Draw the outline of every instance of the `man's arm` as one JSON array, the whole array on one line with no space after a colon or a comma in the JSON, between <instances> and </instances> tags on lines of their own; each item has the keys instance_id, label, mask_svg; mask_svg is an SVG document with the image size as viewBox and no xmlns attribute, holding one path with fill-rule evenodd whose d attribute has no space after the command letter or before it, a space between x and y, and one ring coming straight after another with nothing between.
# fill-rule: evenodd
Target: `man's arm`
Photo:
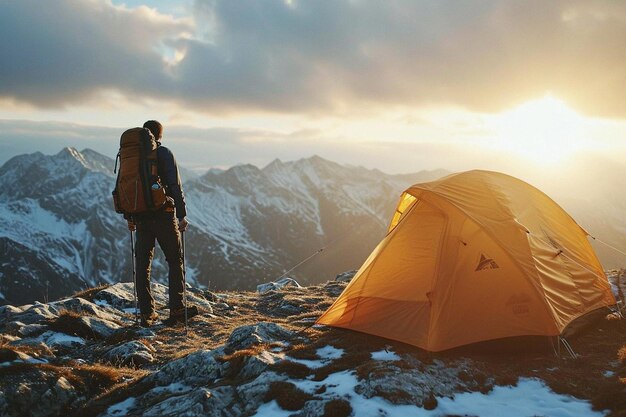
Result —
<instances>
[{"instance_id":1,"label":"man's arm","mask_svg":"<svg viewBox=\"0 0 626 417\"><path fill-rule=\"evenodd\" d=\"M175 200L176 216L179 219L183 219L187 216L186 209L186 205L184 195L176 161L171 151L165 147L161 146L157 149L158 165L158 171L162 182L166 190L166 194Z\"/></svg>"}]
</instances>

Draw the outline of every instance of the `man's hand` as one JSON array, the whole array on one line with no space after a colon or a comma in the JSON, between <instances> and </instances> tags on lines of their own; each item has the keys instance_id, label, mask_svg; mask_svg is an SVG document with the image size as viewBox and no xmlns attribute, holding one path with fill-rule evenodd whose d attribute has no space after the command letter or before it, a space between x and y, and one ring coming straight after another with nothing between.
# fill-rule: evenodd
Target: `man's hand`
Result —
<instances>
[{"instance_id":1,"label":"man's hand","mask_svg":"<svg viewBox=\"0 0 626 417\"><path fill-rule=\"evenodd\" d=\"M131 220L127 220L127 222L128 228L131 232L136 230L136 224Z\"/></svg>"},{"instance_id":2,"label":"man's hand","mask_svg":"<svg viewBox=\"0 0 626 417\"><path fill-rule=\"evenodd\" d=\"M186 231L189 224L186 218L179 218L178 221L178 227L180 232L184 232Z\"/></svg>"}]
</instances>

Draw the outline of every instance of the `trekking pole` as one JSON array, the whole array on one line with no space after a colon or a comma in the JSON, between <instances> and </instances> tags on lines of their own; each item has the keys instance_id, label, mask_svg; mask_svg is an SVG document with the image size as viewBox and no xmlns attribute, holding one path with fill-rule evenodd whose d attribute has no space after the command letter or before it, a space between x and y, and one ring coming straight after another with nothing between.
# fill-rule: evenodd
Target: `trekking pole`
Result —
<instances>
[{"instance_id":1,"label":"trekking pole","mask_svg":"<svg viewBox=\"0 0 626 417\"><path fill-rule=\"evenodd\" d=\"M185 333L187 336L188 328L188 313L187 308L186 285L186 273L185 250L185 232L183 231L181 232L182 242L182 250L183 272L183 299L185 319Z\"/></svg>"},{"instance_id":2,"label":"trekking pole","mask_svg":"<svg viewBox=\"0 0 626 417\"><path fill-rule=\"evenodd\" d=\"M136 263L134 247L134 234L133 230L130 230L131 249L132 261L133 288L134 298L135 321L135 325L139 323L138 312L137 300L136 277Z\"/></svg>"}]
</instances>

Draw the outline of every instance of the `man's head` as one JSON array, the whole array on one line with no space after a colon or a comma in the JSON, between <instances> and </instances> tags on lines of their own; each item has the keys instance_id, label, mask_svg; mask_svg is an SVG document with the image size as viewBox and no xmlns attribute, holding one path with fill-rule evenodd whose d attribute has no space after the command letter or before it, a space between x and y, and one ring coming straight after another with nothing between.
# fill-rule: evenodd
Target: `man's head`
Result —
<instances>
[{"instance_id":1,"label":"man's head","mask_svg":"<svg viewBox=\"0 0 626 417\"><path fill-rule=\"evenodd\" d=\"M153 135L157 141L161 141L163 131L163 127L161 123L155 120L149 120L144 123L143 127L148 129Z\"/></svg>"}]
</instances>

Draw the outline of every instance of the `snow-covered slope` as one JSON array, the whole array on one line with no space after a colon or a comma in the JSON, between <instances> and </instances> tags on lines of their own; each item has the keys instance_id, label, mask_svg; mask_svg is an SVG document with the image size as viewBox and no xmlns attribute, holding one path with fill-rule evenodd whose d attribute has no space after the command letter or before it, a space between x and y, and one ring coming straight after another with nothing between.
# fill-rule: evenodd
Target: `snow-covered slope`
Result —
<instances>
[{"instance_id":1,"label":"snow-covered slope","mask_svg":"<svg viewBox=\"0 0 626 417\"><path fill-rule=\"evenodd\" d=\"M221 289L250 288L274 278L328 244L327 249L293 273L304 283L331 278L337 273L358 267L382 236L399 192L413 182L431 180L446 173L442 171L427 172L406 176L391 176L375 170L343 166L315 156L293 162L275 161L262 169L249 165L237 166L225 171L210 171L203 176L190 178L185 184L191 228L186 237L188 280L192 283ZM0 215L3 221L0 225L0 303L21 303L56 298L99 283L131 280L129 233L122 218L112 210L111 191L114 185L113 159L88 149L81 151L66 147L56 155L31 154L14 157L0 168ZM164 260L158 250L153 270L155 280L162 280L166 275Z\"/></svg>"}]
</instances>

